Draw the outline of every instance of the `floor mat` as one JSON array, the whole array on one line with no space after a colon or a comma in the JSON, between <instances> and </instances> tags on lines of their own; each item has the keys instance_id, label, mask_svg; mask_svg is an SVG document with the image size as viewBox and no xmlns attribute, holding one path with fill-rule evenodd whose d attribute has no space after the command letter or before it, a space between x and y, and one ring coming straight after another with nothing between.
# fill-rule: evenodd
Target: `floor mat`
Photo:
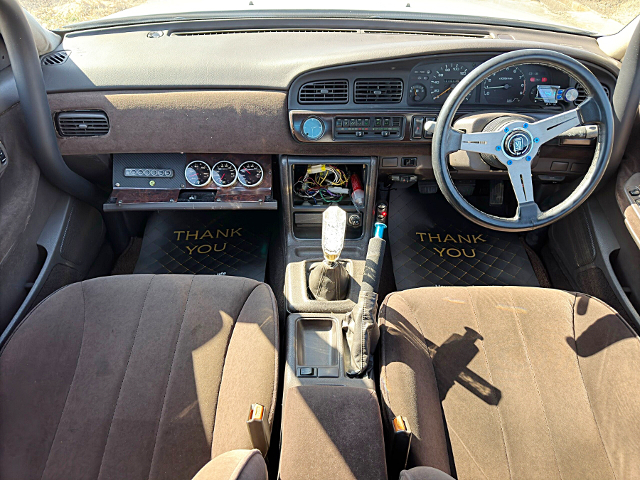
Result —
<instances>
[{"instance_id":1,"label":"floor mat","mask_svg":"<svg viewBox=\"0 0 640 480\"><path fill-rule=\"evenodd\" d=\"M397 288L401 290L423 286L484 285L538 286L538 282L526 252L517 235L485 229L467 220L450 206L441 194L420 195L416 187L391 190L389 209L389 236L393 267Z\"/></svg>"},{"instance_id":2,"label":"floor mat","mask_svg":"<svg viewBox=\"0 0 640 480\"><path fill-rule=\"evenodd\" d=\"M141 250L134 273L179 273L225 275L241 276L261 281L265 280L266 266L271 229L274 223L273 212L251 211L229 211L183 212L155 212L147 222Z\"/></svg>"}]
</instances>

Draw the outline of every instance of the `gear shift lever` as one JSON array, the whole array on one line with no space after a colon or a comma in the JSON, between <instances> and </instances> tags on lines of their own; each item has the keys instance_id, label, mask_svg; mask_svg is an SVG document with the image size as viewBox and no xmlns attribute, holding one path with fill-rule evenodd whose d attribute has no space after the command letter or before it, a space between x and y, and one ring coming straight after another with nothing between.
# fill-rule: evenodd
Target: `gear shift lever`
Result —
<instances>
[{"instance_id":1,"label":"gear shift lever","mask_svg":"<svg viewBox=\"0 0 640 480\"><path fill-rule=\"evenodd\" d=\"M322 246L324 261L313 264L309 276L309 290L316 300L326 301L341 300L345 299L348 293L349 281L349 274L343 264L338 261L343 248L346 226L346 212L336 205L327 208L323 214L322 237Z\"/></svg>"},{"instance_id":2,"label":"gear shift lever","mask_svg":"<svg viewBox=\"0 0 640 480\"><path fill-rule=\"evenodd\" d=\"M337 205L333 205L326 209L323 214L322 235L322 248L325 261L331 266L338 260L344 245L344 240L346 225L346 212Z\"/></svg>"}]
</instances>

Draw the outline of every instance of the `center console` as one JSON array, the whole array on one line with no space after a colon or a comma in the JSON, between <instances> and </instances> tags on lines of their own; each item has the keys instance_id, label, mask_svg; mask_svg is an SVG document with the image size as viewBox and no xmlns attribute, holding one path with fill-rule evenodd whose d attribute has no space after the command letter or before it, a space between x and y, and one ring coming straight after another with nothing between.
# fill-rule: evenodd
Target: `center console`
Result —
<instances>
[{"instance_id":1,"label":"center console","mask_svg":"<svg viewBox=\"0 0 640 480\"><path fill-rule=\"evenodd\" d=\"M377 159L373 157L284 157L280 159L287 265L284 290L288 315L286 321L286 362L283 395L280 478L297 478L305 471L309 478L387 478L383 430L373 371L372 354L378 339L376 292L384 246L379 227L374 237L374 211L377 176ZM361 186L363 191L358 197L351 195Z\"/></svg>"}]
</instances>

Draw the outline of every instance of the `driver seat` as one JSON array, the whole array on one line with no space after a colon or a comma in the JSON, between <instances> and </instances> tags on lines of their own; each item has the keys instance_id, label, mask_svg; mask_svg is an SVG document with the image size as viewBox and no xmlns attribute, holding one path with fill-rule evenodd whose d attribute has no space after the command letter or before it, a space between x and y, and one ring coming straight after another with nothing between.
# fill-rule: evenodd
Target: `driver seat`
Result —
<instances>
[{"instance_id":1,"label":"driver seat","mask_svg":"<svg viewBox=\"0 0 640 480\"><path fill-rule=\"evenodd\" d=\"M408 466L430 466L461 479L591 478L606 479L640 478L640 339L620 315L598 299L585 295L549 289L522 287L431 287L391 293L381 307L380 387L386 430L392 436L392 421L397 416L406 417L413 433Z\"/></svg>"}]
</instances>

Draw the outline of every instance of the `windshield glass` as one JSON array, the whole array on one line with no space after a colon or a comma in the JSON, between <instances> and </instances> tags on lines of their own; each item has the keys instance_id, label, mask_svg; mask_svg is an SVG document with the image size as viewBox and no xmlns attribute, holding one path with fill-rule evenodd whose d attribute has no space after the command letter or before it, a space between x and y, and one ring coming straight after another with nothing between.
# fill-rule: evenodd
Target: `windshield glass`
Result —
<instances>
[{"instance_id":1,"label":"windshield glass","mask_svg":"<svg viewBox=\"0 0 640 480\"><path fill-rule=\"evenodd\" d=\"M116 21L129 17L157 15L168 17L184 14L199 14L203 17L231 11L246 12L248 16L258 11L271 11L284 10L302 12L306 10L339 12L345 14L361 12L379 12L381 16L403 18L407 15L422 15L426 18L442 19L443 15L455 17L448 20L455 21L457 16L462 15L479 23L483 21L508 25L512 23L553 26L559 29L569 29L604 35L616 33L640 13L640 0L447 0L440 2L429 0L375 0L364 2L346 2L342 0L326 0L320 4L301 0L230 0L214 2L210 0L23 0L23 6L45 27L54 30L76 23L94 20L105 20Z\"/></svg>"}]
</instances>

